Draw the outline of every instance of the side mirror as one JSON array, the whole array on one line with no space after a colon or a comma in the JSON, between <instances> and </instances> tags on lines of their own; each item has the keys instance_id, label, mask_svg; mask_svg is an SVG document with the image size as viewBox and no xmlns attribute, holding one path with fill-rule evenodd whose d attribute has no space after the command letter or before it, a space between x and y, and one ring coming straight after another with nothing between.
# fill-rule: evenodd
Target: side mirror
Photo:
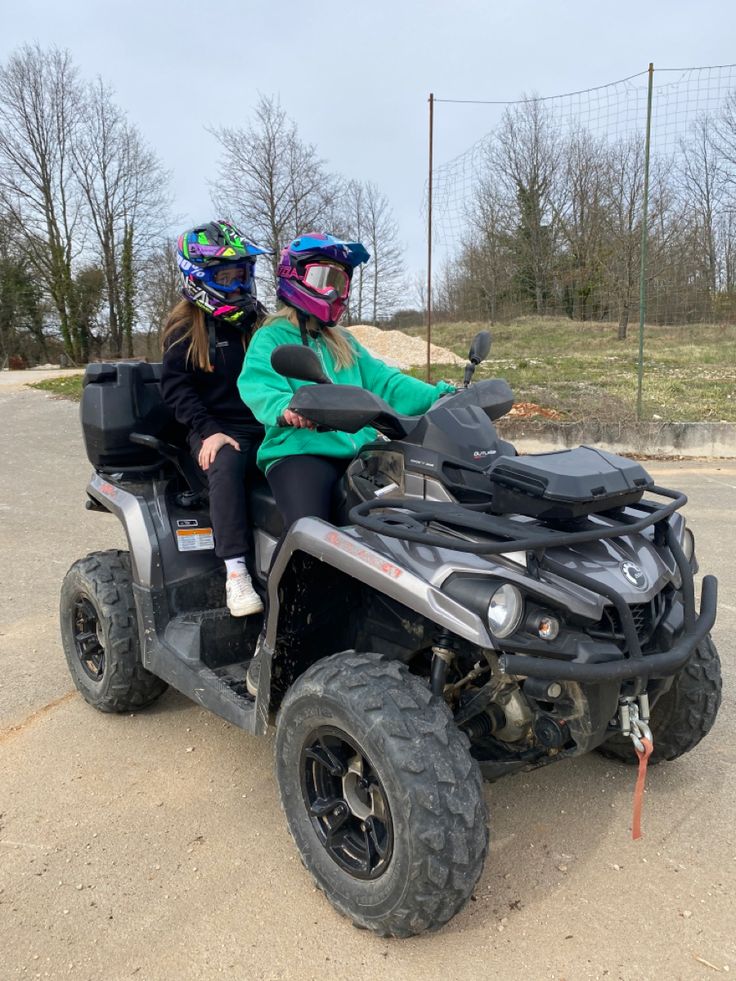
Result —
<instances>
[{"instance_id":1,"label":"side mirror","mask_svg":"<svg viewBox=\"0 0 736 981\"><path fill-rule=\"evenodd\" d=\"M491 346L491 333L488 331L480 331L472 340L468 357L468 362L465 368L463 384L466 389L469 385L476 367L480 363L487 357Z\"/></svg>"},{"instance_id":2,"label":"side mirror","mask_svg":"<svg viewBox=\"0 0 736 981\"><path fill-rule=\"evenodd\" d=\"M473 339L471 343L468 359L472 364L477 365L486 359L490 351L492 339L490 331L480 331Z\"/></svg>"},{"instance_id":3,"label":"side mirror","mask_svg":"<svg viewBox=\"0 0 736 981\"><path fill-rule=\"evenodd\" d=\"M271 355L271 364L275 371L283 376L320 384L332 384L331 380L325 375L319 358L313 350L305 345L295 344L289 344L276 347Z\"/></svg>"}]
</instances>

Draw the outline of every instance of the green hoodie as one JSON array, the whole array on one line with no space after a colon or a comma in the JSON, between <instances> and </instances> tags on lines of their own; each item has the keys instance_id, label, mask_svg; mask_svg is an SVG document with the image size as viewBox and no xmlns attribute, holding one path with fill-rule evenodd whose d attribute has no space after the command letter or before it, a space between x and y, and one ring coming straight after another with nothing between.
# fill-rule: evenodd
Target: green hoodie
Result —
<instances>
[{"instance_id":1,"label":"green hoodie","mask_svg":"<svg viewBox=\"0 0 736 981\"><path fill-rule=\"evenodd\" d=\"M301 343L300 331L285 318L281 318L256 331L249 345L238 384L241 397L265 428L265 437L259 449L257 460L259 467L266 472L273 463L287 456L301 454L319 455L338 458L352 458L364 444L376 439L377 433L373 427L366 427L353 434L335 431L323 432L300 428L276 426L276 420L288 407L294 392L306 382L278 375L271 366L271 353L279 345ZM360 386L382 398L400 413L411 415L423 414L442 394L453 391L454 387L444 382L432 385L411 377L373 357L353 337L349 337L356 354L351 367L336 370L330 350L321 335L309 339L309 346L315 350L320 358L325 374L337 383Z\"/></svg>"}]
</instances>

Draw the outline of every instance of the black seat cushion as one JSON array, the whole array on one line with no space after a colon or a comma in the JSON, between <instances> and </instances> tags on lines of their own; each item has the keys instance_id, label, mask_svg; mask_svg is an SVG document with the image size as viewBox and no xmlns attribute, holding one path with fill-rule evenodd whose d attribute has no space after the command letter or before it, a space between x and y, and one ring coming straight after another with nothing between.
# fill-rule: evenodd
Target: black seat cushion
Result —
<instances>
[{"instance_id":1,"label":"black seat cushion","mask_svg":"<svg viewBox=\"0 0 736 981\"><path fill-rule=\"evenodd\" d=\"M278 509L269 485L264 477L255 481L249 488L249 494L251 518L254 527L262 529L269 534L277 538L283 533L283 519Z\"/></svg>"}]
</instances>

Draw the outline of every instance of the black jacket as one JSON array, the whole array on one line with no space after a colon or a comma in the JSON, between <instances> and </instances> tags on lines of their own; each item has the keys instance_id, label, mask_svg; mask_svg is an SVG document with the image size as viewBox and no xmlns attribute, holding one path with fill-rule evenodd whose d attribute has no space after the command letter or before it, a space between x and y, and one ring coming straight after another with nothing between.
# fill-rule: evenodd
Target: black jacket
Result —
<instances>
[{"instance_id":1,"label":"black jacket","mask_svg":"<svg viewBox=\"0 0 736 981\"><path fill-rule=\"evenodd\" d=\"M223 321L215 321L216 347L212 373L193 367L191 360L187 361L188 341L176 342L177 334L170 339L163 356L161 387L164 400L174 413L177 421L204 439L218 432L224 432L233 435L243 431L262 432L262 427L240 397L237 386L245 355L243 332Z\"/></svg>"}]
</instances>

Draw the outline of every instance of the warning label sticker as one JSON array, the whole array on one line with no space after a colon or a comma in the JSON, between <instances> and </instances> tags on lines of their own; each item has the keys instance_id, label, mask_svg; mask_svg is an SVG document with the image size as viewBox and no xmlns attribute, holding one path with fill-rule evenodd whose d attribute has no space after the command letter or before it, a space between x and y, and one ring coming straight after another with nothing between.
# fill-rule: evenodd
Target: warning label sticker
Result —
<instances>
[{"instance_id":1,"label":"warning label sticker","mask_svg":"<svg viewBox=\"0 0 736 981\"><path fill-rule=\"evenodd\" d=\"M214 549L214 541L212 528L190 528L186 529L178 529L176 532L178 550L183 552Z\"/></svg>"}]
</instances>

